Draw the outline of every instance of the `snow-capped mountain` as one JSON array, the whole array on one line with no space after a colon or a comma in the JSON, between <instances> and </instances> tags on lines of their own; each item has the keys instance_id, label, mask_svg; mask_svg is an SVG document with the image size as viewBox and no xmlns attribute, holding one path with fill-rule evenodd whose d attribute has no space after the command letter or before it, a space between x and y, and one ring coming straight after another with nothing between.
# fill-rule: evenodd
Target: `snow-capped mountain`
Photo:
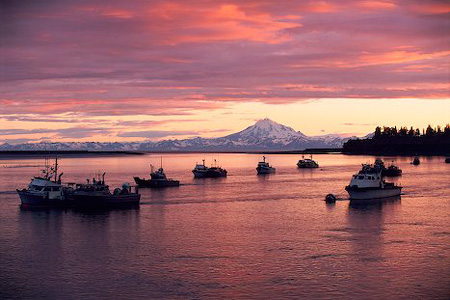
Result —
<instances>
[{"instance_id":1,"label":"snow-capped mountain","mask_svg":"<svg viewBox=\"0 0 450 300\"><path fill-rule=\"evenodd\" d=\"M302 150L308 148L337 148L342 146L344 142L354 137L341 137L338 135L308 136L287 126L278 123L266 118L258 121L253 125L239 132L227 136L216 138L203 138L199 137L181 140L166 140L155 142L150 141L142 142L116 142L112 143L98 142L74 142L52 143L50 148L56 148L60 151L69 150L112 151L250 151L267 150L271 151L288 150ZM0 150L49 150L49 143L41 143L27 143L15 145L4 144L0 146Z\"/></svg>"}]
</instances>

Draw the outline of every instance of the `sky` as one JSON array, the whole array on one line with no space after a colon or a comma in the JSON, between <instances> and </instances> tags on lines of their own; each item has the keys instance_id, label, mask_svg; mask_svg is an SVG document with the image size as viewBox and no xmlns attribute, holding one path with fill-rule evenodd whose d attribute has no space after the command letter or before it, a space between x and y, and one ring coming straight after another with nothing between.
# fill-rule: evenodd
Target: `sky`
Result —
<instances>
[{"instance_id":1,"label":"sky","mask_svg":"<svg viewBox=\"0 0 450 300\"><path fill-rule=\"evenodd\" d=\"M377 125L419 127L442 125L450 122L450 2L438 0L343 0L335 1L203 0L145 1L1 0L0 8L0 142L81 141L133 141L188 138L193 136L220 137L241 130L258 120L267 117L309 135L333 134L362 135L372 132Z\"/></svg>"}]
</instances>

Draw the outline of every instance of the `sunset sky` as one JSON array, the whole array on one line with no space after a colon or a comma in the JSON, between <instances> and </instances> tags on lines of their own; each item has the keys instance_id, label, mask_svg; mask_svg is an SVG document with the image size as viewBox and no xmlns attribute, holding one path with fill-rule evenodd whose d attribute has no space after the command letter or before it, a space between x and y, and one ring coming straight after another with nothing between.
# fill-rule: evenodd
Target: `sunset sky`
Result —
<instances>
[{"instance_id":1,"label":"sunset sky","mask_svg":"<svg viewBox=\"0 0 450 300\"><path fill-rule=\"evenodd\" d=\"M140 1L9 0L0 2L0 142L79 141L132 141L175 138L223 136L245 128L259 119L267 117L309 135L336 133L362 135L372 132L376 125L425 127L429 124L442 126L450 122L450 2L437 0L309 1L285 1L251 0L230 1L208 0Z\"/></svg>"}]
</instances>

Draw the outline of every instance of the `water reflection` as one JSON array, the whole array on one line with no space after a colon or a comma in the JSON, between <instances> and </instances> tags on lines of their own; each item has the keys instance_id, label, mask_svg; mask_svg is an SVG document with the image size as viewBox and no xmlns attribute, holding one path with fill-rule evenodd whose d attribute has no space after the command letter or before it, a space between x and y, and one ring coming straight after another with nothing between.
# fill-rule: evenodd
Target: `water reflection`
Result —
<instances>
[{"instance_id":1,"label":"water reflection","mask_svg":"<svg viewBox=\"0 0 450 300\"><path fill-rule=\"evenodd\" d=\"M354 200L350 201L349 207L347 215L347 219L349 230L352 236L352 253L361 261L369 262L382 261L383 259L383 242L385 227L384 219L387 214L392 215L395 207L400 204L400 197L389 198L376 200Z\"/></svg>"},{"instance_id":2,"label":"water reflection","mask_svg":"<svg viewBox=\"0 0 450 300\"><path fill-rule=\"evenodd\" d=\"M400 204L401 200L401 196L396 196L394 197L390 197L382 199L364 200L350 200L350 202L349 206L350 210L380 210L384 207L382 206L392 205L396 205Z\"/></svg>"}]
</instances>

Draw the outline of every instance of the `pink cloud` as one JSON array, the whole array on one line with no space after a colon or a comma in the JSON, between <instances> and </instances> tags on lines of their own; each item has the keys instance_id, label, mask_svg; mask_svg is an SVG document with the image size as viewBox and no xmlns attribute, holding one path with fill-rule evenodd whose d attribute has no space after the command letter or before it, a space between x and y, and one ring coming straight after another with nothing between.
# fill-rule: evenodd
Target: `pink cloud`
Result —
<instances>
[{"instance_id":1,"label":"pink cloud","mask_svg":"<svg viewBox=\"0 0 450 300\"><path fill-rule=\"evenodd\" d=\"M4 29L0 49L2 60L0 112L3 116L20 116L47 119L63 113L83 121L97 116L182 116L225 108L235 103L256 102L279 104L325 98L448 98L448 62L450 54L447 25L450 5L442 1L398 0L287 1L282 4L271 0L190 1L135 1L107 4L103 1L90 1L89 5L81 5L75 1L61 0L39 3L17 2L0 13ZM128 125L137 128L143 124Z\"/></svg>"}]
</instances>

